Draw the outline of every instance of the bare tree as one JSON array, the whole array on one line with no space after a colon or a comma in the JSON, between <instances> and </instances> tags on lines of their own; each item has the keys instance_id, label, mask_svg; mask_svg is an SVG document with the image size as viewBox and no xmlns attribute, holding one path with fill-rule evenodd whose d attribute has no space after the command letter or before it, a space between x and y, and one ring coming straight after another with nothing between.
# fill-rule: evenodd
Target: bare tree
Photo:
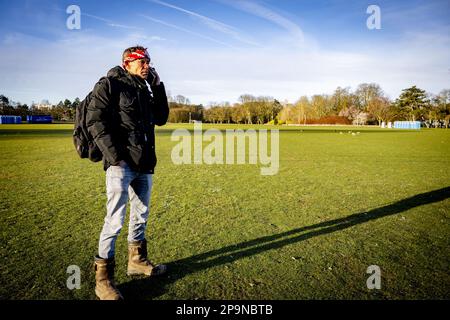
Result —
<instances>
[{"instance_id":1,"label":"bare tree","mask_svg":"<svg viewBox=\"0 0 450 320\"><path fill-rule=\"evenodd\" d=\"M358 98L357 105L356 105L359 109L363 110L367 110L368 105L370 101L374 98L379 97L383 97L384 95L383 91L379 85L375 83L363 83L358 86L358 87L355 92L355 94Z\"/></svg>"},{"instance_id":2,"label":"bare tree","mask_svg":"<svg viewBox=\"0 0 450 320\"><path fill-rule=\"evenodd\" d=\"M382 121L388 122L389 121L393 118L394 114L393 114L391 106L391 102L388 98L384 97L374 97L368 101L367 111L369 112L370 116L371 115L377 120L379 125L380 125Z\"/></svg>"}]
</instances>

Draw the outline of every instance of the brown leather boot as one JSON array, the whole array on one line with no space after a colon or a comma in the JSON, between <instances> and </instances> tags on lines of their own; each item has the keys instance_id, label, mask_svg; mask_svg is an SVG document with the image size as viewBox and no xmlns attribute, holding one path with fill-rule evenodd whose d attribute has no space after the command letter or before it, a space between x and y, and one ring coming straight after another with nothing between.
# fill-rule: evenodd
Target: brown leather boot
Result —
<instances>
[{"instance_id":1,"label":"brown leather boot","mask_svg":"<svg viewBox=\"0 0 450 320\"><path fill-rule=\"evenodd\" d=\"M138 241L130 242L128 246L129 251L127 275L138 275L157 276L166 273L167 269L166 265L161 264L156 266L147 259L147 243L145 239L142 241Z\"/></svg>"},{"instance_id":2,"label":"brown leather boot","mask_svg":"<svg viewBox=\"0 0 450 320\"><path fill-rule=\"evenodd\" d=\"M94 265L95 267L95 273L96 283L95 292L97 296L100 300L123 300L122 296L118 289L115 287L114 280L114 271L115 263L114 259L102 259L96 256Z\"/></svg>"}]
</instances>

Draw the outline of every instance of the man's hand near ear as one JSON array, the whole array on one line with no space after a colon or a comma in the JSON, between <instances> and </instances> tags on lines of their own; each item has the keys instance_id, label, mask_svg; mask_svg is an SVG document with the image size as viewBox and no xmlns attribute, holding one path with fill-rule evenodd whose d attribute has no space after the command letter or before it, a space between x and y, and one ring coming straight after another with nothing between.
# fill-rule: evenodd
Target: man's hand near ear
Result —
<instances>
[{"instance_id":1,"label":"man's hand near ear","mask_svg":"<svg viewBox=\"0 0 450 320\"><path fill-rule=\"evenodd\" d=\"M149 74L147 78L147 80L150 84L152 86L158 86L160 83L160 78L158 74L155 69L156 68L150 67L149 70Z\"/></svg>"}]
</instances>

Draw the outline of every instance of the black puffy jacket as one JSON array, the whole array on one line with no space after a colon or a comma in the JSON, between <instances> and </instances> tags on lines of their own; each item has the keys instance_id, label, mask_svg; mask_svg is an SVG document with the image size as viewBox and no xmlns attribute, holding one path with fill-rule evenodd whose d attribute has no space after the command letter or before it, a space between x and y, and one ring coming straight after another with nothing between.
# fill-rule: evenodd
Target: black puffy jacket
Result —
<instances>
[{"instance_id":1,"label":"black puffy jacket","mask_svg":"<svg viewBox=\"0 0 450 320\"><path fill-rule=\"evenodd\" d=\"M166 93L163 82L157 86L151 86L152 94L149 90L145 81L139 77L131 75L118 65L109 71L107 77L101 78L94 88L91 101L87 109L86 119L88 130L103 154L103 161L105 170L111 165L118 165L121 160L126 161L130 168L142 173L153 173L156 162L154 125L162 126L167 122L169 111Z\"/></svg>"}]
</instances>

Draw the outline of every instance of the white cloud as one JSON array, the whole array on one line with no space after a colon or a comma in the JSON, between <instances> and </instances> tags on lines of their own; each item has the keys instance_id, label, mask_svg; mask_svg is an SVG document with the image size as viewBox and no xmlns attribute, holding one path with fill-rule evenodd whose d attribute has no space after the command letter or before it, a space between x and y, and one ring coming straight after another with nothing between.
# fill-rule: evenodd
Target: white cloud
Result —
<instances>
[{"instance_id":1,"label":"white cloud","mask_svg":"<svg viewBox=\"0 0 450 320\"><path fill-rule=\"evenodd\" d=\"M246 0L222 0L221 2L236 8L240 10L262 18L275 24L283 28L289 32L294 38L296 43L300 45L304 43L304 35L303 31L297 24L283 16L270 9L259 4L255 2Z\"/></svg>"},{"instance_id":2,"label":"white cloud","mask_svg":"<svg viewBox=\"0 0 450 320\"><path fill-rule=\"evenodd\" d=\"M108 26L113 27L128 29L142 29L142 28L134 26L127 25L116 23L113 21L109 19L104 18L99 16L86 13L82 12L81 15L84 16L98 20L106 23Z\"/></svg>"},{"instance_id":3,"label":"white cloud","mask_svg":"<svg viewBox=\"0 0 450 320\"><path fill-rule=\"evenodd\" d=\"M160 43L161 37L135 33L123 38L109 38L90 35L89 29L79 31L67 31L64 39L57 41L50 41L18 33L5 35L0 48L0 70L2 70L2 77L0 77L0 86L2 93L14 100L29 104L33 101L37 102L46 99L53 103L65 98L73 99L77 97L83 98L93 87L99 78L105 75L109 68L120 65L123 49L140 42L150 43L152 40Z\"/></svg>"},{"instance_id":4,"label":"white cloud","mask_svg":"<svg viewBox=\"0 0 450 320\"><path fill-rule=\"evenodd\" d=\"M450 56L449 44L446 40L433 34L406 37L401 41L381 47L374 47L364 50L350 44L348 49L339 51L316 48L309 50L287 50L275 43L263 49L214 49L198 51L193 49L186 49L181 52L174 52L169 49L159 48L156 60L172 93L182 94L190 98L193 102L206 104L211 101L236 101L240 94L247 93L258 95L269 95L281 100L295 101L302 95L332 93L336 87L350 86L354 89L362 82L377 82L391 98L396 98L404 88L416 85L430 92L436 93L445 88L450 88L449 66Z\"/></svg>"},{"instance_id":5,"label":"white cloud","mask_svg":"<svg viewBox=\"0 0 450 320\"><path fill-rule=\"evenodd\" d=\"M186 9L158 0L148 0L146 1L156 3L161 5L184 13L190 16L195 18L211 29L218 31L224 34L228 35L241 42L247 44L259 46L259 44L253 41L247 39L243 37L237 29L231 26L216 20Z\"/></svg>"},{"instance_id":6,"label":"white cloud","mask_svg":"<svg viewBox=\"0 0 450 320\"><path fill-rule=\"evenodd\" d=\"M232 46L226 43L210 37L181 27L152 17L145 15L139 15L142 17L146 19L166 26L183 32L188 33L207 40L223 45L227 47L232 47Z\"/></svg>"}]
</instances>

